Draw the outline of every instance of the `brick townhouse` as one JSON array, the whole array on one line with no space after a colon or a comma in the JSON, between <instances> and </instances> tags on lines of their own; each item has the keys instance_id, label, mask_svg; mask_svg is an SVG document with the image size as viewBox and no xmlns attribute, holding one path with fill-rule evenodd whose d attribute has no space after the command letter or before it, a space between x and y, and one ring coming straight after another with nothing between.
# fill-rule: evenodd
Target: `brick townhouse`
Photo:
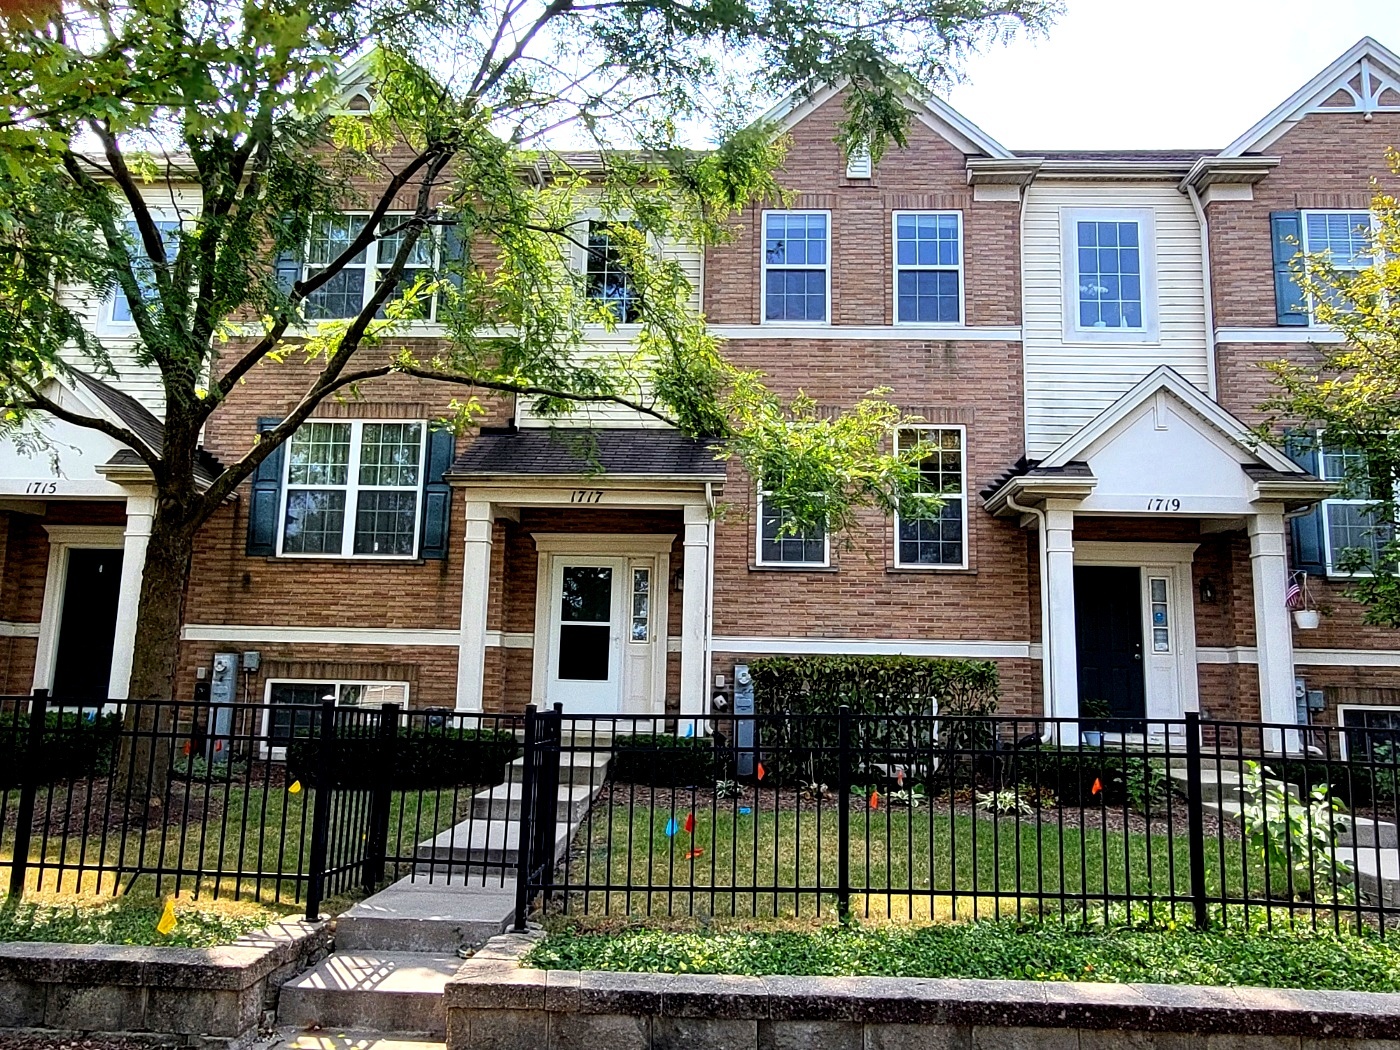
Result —
<instances>
[{"instance_id":1,"label":"brick townhouse","mask_svg":"<svg viewBox=\"0 0 1400 1050\"><path fill-rule=\"evenodd\" d=\"M1365 38L1225 149L1093 152L1006 148L937 99L914 100L909 144L872 165L837 149L838 90L792 101L771 114L792 136L784 179L792 204L749 209L734 241L703 253L672 247L693 277L696 299L737 365L764 370L775 388L836 409L881 385L920 422L890 439L937 444L924 469L929 489L948 494L939 520L892 521L870 512L849 546L818 533L783 536L756 480L695 442L617 410L581 412L560 429L589 427L600 474L574 441L532 419L526 404L497 403L480 431L458 438L430 428L454 392L398 377L373 385L360 400L328 404L202 531L187 606L179 690L212 672L233 679L237 697L275 705L324 697L498 712L559 700L572 712L700 715L732 685L735 666L767 654L904 654L995 659L1001 668L1006 711L1075 716L1082 698L1103 699L1117 715L1236 717L1400 725L1400 649L1394 632L1366 627L1332 570L1342 548L1371 541L1362 505L1334 497L1341 449L1295 461L1245 437L1268 390L1260 362L1304 354L1334 334L1313 325L1286 268L1298 245L1352 260L1388 146L1400 143L1400 57ZM0 452L0 663L7 690L125 696L137 587L152 505L144 469L105 436L53 425L59 467L10 445ZM160 427L159 387L121 354L131 334L121 299L91 305L92 323L115 349L121 380L53 382L57 397L151 433ZM206 433L210 456L236 455L305 388L295 364L259 366ZM1329 610L1315 630L1296 627L1284 599L1293 572ZM199 205L193 196L166 203L170 222ZM427 320L407 338L441 336ZM353 281L341 308L359 309Z\"/></svg>"}]
</instances>

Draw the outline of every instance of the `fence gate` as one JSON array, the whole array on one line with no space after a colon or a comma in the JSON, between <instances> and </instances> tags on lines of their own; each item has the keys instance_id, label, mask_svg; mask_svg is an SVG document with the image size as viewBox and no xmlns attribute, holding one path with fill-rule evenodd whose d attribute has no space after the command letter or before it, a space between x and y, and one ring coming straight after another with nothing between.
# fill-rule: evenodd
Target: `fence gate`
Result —
<instances>
[{"instance_id":1,"label":"fence gate","mask_svg":"<svg viewBox=\"0 0 1400 1050\"><path fill-rule=\"evenodd\" d=\"M540 712L532 705L526 708L521 801L521 818L517 848L518 862L516 907L514 929L523 931L530 903L538 891L552 882L556 859L556 844L558 832L558 801L562 744L562 705L556 703L552 710Z\"/></svg>"}]
</instances>

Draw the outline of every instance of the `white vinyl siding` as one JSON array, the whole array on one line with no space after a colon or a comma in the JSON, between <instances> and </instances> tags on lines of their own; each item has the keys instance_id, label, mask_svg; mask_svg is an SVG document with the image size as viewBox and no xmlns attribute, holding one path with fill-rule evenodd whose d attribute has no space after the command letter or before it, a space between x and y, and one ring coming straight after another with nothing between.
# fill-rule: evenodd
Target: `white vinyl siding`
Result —
<instances>
[{"instance_id":1,"label":"white vinyl siding","mask_svg":"<svg viewBox=\"0 0 1400 1050\"><path fill-rule=\"evenodd\" d=\"M1199 226L1188 201L1177 191L1175 182L1083 183L1042 180L1029 187L1023 227L1023 342L1027 450L1032 459L1045 456L1159 366L1168 365L1199 389L1209 390ZM1095 214L1116 209L1150 213L1155 243L1150 261L1156 276L1155 302L1143 305L1156 311L1156 332L1147 340L1142 332L1096 333L1089 339L1066 329L1066 288L1074 276L1066 273L1065 252L1074 248L1074 229L1061 230L1064 215L1079 210Z\"/></svg>"}]
</instances>

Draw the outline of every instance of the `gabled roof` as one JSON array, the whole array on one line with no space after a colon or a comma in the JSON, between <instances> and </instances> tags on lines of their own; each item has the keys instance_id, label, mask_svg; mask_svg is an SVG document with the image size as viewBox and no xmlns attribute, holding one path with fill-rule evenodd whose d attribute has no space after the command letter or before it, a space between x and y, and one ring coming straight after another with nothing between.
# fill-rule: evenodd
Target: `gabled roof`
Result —
<instances>
[{"instance_id":1,"label":"gabled roof","mask_svg":"<svg viewBox=\"0 0 1400 1050\"><path fill-rule=\"evenodd\" d=\"M1306 472L1276 449L1249 439L1249 428L1168 366L1160 366L1039 462L1038 469L1060 468L1084 459L1087 451L1094 442L1163 390L1176 398L1182 405L1215 429L1223 437L1264 466L1283 474L1302 475Z\"/></svg>"},{"instance_id":2,"label":"gabled roof","mask_svg":"<svg viewBox=\"0 0 1400 1050\"><path fill-rule=\"evenodd\" d=\"M97 414L105 417L111 422L128 429L152 451L158 454L163 447L164 425L159 418L133 397L77 368L69 368L67 372L88 396L81 399ZM195 472L197 480L204 485L211 484L225 468L208 450L201 449L196 462ZM119 454L113 460L129 466L132 459L140 460L133 451Z\"/></svg>"},{"instance_id":3,"label":"gabled roof","mask_svg":"<svg viewBox=\"0 0 1400 1050\"><path fill-rule=\"evenodd\" d=\"M901 93L902 99L917 119L966 154L974 155L981 154L1000 159L1010 159L1015 155L937 96L906 91ZM796 89L761 117L759 122L776 124L786 131L836 96L845 86L845 82L818 87L803 87Z\"/></svg>"},{"instance_id":4,"label":"gabled roof","mask_svg":"<svg viewBox=\"0 0 1400 1050\"><path fill-rule=\"evenodd\" d=\"M1367 35L1222 151L1222 157L1236 157L1265 149L1307 114L1317 110L1337 112L1400 112L1400 57ZM1337 104L1323 105L1340 93L1347 96Z\"/></svg>"}]
</instances>

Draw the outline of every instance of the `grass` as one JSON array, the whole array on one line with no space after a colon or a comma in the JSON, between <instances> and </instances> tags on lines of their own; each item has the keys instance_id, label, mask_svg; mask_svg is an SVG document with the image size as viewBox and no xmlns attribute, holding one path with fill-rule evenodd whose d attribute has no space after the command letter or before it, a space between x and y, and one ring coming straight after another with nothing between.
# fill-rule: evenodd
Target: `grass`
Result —
<instances>
[{"instance_id":1,"label":"grass","mask_svg":"<svg viewBox=\"0 0 1400 1050\"><path fill-rule=\"evenodd\" d=\"M857 916L925 921L1048 912L1068 914L1125 894L1162 899L1189 895L1189 849L1183 827L1170 842L1166 834L1059 826L1052 818L975 816L969 813L891 808L850 813L852 909ZM694 835L684 833L685 807L636 805L599 803L579 833L562 880L573 886L613 887L569 893L569 913L754 915L776 917L815 912L820 894L823 913L832 905L838 870L836 813L811 807L741 814L735 807L696 811ZM1209 892L1242 889L1246 873L1239 840L1207 840L1207 881ZM1248 871L1250 885L1263 884L1256 871ZM651 884L652 893L622 887Z\"/></svg>"},{"instance_id":2,"label":"grass","mask_svg":"<svg viewBox=\"0 0 1400 1050\"><path fill-rule=\"evenodd\" d=\"M279 781L250 785L216 781L172 785L172 818L188 812L191 818L139 824L109 820L99 804L88 805L81 785L44 789L38 801L26 894L34 892L79 898L134 893L157 897L167 893L237 897L271 904L303 898L310 854L313 790L290 791ZM394 792L391 801L389 854L411 857L415 845L466 817L473 788L438 793ZM364 814L363 801L355 795L338 794L332 825L345 831L331 834L330 860L347 868L326 887L328 896L347 901L358 895L358 874L350 865L360 849ZM9 862L12 843L8 828L0 862ZM50 826L46 837L39 831L46 821ZM224 873L247 872L242 878Z\"/></svg>"},{"instance_id":3,"label":"grass","mask_svg":"<svg viewBox=\"0 0 1400 1050\"><path fill-rule=\"evenodd\" d=\"M1368 933L1318 931L1282 923L1268 930L1258 918L1247 925L1237 913L1231 926L1200 932L1163 922L1124 922L1083 926L1054 923L1023 924L1007 920L921 926L831 926L809 931L718 930L685 932L633 928L609 934L564 930L552 934L524 959L524 965L552 969L763 975L849 975L1048 980L1250 986L1400 992L1400 944Z\"/></svg>"},{"instance_id":4,"label":"grass","mask_svg":"<svg viewBox=\"0 0 1400 1050\"><path fill-rule=\"evenodd\" d=\"M286 913L286 908L271 907L248 901L174 898L176 926L167 936L156 930L166 905L165 899L143 895L124 896L113 899L76 899L44 895L19 901L0 899L0 941L50 942L205 947L231 943L241 935L264 927Z\"/></svg>"}]
</instances>

